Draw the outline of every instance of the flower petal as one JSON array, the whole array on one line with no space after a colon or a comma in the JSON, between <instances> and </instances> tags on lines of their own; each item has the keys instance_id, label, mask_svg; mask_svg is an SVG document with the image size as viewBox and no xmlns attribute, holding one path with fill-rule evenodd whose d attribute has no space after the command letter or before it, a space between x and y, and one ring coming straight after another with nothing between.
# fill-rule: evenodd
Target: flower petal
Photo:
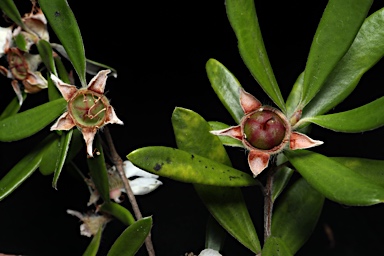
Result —
<instances>
[{"instance_id":1,"label":"flower petal","mask_svg":"<svg viewBox=\"0 0 384 256\"><path fill-rule=\"evenodd\" d=\"M95 92L100 94L104 94L105 84L106 84L107 76L111 71L108 69L106 70L102 70L98 72L96 76L94 76L88 85L87 89Z\"/></svg>"},{"instance_id":2,"label":"flower petal","mask_svg":"<svg viewBox=\"0 0 384 256\"><path fill-rule=\"evenodd\" d=\"M257 150L251 150L248 155L248 163L252 172L254 177L255 177L263 171L268 165L270 157L270 154Z\"/></svg>"},{"instance_id":3,"label":"flower petal","mask_svg":"<svg viewBox=\"0 0 384 256\"><path fill-rule=\"evenodd\" d=\"M51 131L54 130L68 130L72 129L75 125L72 118L68 113L67 111L60 116L56 122L50 129Z\"/></svg>"},{"instance_id":4,"label":"flower petal","mask_svg":"<svg viewBox=\"0 0 384 256\"><path fill-rule=\"evenodd\" d=\"M112 106L109 106L107 109L107 118L105 124L112 123L110 124L114 124L114 123L123 125L123 123L117 116Z\"/></svg>"},{"instance_id":5,"label":"flower petal","mask_svg":"<svg viewBox=\"0 0 384 256\"><path fill-rule=\"evenodd\" d=\"M131 188L134 195L143 195L147 194L151 192L163 184L162 182L156 179L152 178L148 178L140 177L142 178L138 178L129 181L130 183Z\"/></svg>"},{"instance_id":6,"label":"flower petal","mask_svg":"<svg viewBox=\"0 0 384 256\"><path fill-rule=\"evenodd\" d=\"M245 114L247 114L254 111L258 109L262 106L261 102L258 100L252 95L247 92L242 88L240 88L240 103L243 110Z\"/></svg>"},{"instance_id":7,"label":"flower petal","mask_svg":"<svg viewBox=\"0 0 384 256\"><path fill-rule=\"evenodd\" d=\"M65 83L53 74L51 74L51 78L54 83L59 90L66 101L69 101L78 90L74 85L72 85Z\"/></svg>"},{"instance_id":8,"label":"flower petal","mask_svg":"<svg viewBox=\"0 0 384 256\"><path fill-rule=\"evenodd\" d=\"M242 134L242 130L240 125L236 126L233 126L225 129L219 130L214 130L209 132L215 135L224 136L228 136L238 140L242 141L243 136Z\"/></svg>"},{"instance_id":9,"label":"flower petal","mask_svg":"<svg viewBox=\"0 0 384 256\"><path fill-rule=\"evenodd\" d=\"M0 27L0 57L1 57L8 51L12 37L12 26L4 28L5 27Z\"/></svg>"},{"instance_id":10,"label":"flower petal","mask_svg":"<svg viewBox=\"0 0 384 256\"><path fill-rule=\"evenodd\" d=\"M299 149L304 149L314 147L323 144L323 142L318 140L314 140L307 136L307 135L297 132L292 132L290 138L290 147L292 150Z\"/></svg>"},{"instance_id":11,"label":"flower petal","mask_svg":"<svg viewBox=\"0 0 384 256\"><path fill-rule=\"evenodd\" d=\"M23 98L21 90L19 84L17 80L12 80L11 84L14 90L19 101L19 105L21 106L23 102Z\"/></svg>"},{"instance_id":12,"label":"flower petal","mask_svg":"<svg viewBox=\"0 0 384 256\"><path fill-rule=\"evenodd\" d=\"M87 153L90 157L93 157L93 148L92 150L93 142L94 138L97 131L97 128L95 127L91 128L83 128L81 129L83 136L84 139L86 143Z\"/></svg>"},{"instance_id":13,"label":"flower petal","mask_svg":"<svg viewBox=\"0 0 384 256\"><path fill-rule=\"evenodd\" d=\"M123 162L123 166L126 177L129 178L136 176L150 178L158 178L159 176L145 171L137 167L130 162L130 161L127 160Z\"/></svg>"},{"instance_id":14,"label":"flower petal","mask_svg":"<svg viewBox=\"0 0 384 256\"><path fill-rule=\"evenodd\" d=\"M198 256L221 256L222 254L221 255L218 251L211 249L206 249L202 250Z\"/></svg>"}]
</instances>

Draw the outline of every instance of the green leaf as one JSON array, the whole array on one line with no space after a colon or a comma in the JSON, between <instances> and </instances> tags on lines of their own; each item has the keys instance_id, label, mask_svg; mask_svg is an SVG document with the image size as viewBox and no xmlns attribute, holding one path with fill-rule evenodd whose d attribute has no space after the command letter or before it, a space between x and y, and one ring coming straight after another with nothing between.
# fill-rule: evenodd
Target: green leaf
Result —
<instances>
[{"instance_id":1,"label":"green leaf","mask_svg":"<svg viewBox=\"0 0 384 256\"><path fill-rule=\"evenodd\" d=\"M264 245L263 249L261 254L264 256L293 256L292 252L291 254L287 246L284 242L284 241L277 237L270 236L272 237L269 237Z\"/></svg>"},{"instance_id":2,"label":"green leaf","mask_svg":"<svg viewBox=\"0 0 384 256\"><path fill-rule=\"evenodd\" d=\"M254 77L263 89L279 108L286 113L285 104L271 67L263 41L253 0L226 0L226 9L229 21L237 37L240 54L244 62Z\"/></svg>"},{"instance_id":3,"label":"green leaf","mask_svg":"<svg viewBox=\"0 0 384 256\"><path fill-rule=\"evenodd\" d=\"M287 117L290 119L295 112L296 111L298 110L299 105L303 89L303 85L304 73L303 71L299 76L295 82L291 91L287 99L286 103L287 113Z\"/></svg>"},{"instance_id":4,"label":"green leaf","mask_svg":"<svg viewBox=\"0 0 384 256\"><path fill-rule=\"evenodd\" d=\"M277 202L279 203L275 206L272 218L272 223L271 232L273 236L281 238L285 243L293 255L304 245L312 233L318 221L318 219L321 213L324 201L324 196L311 187L303 178L298 179Z\"/></svg>"},{"instance_id":5,"label":"green leaf","mask_svg":"<svg viewBox=\"0 0 384 256\"><path fill-rule=\"evenodd\" d=\"M238 147L244 148L243 142L228 136L216 136L219 138L223 145L227 146ZM221 122L213 121L209 121L211 122L208 122L211 128L211 130L219 130L229 128L230 126Z\"/></svg>"},{"instance_id":6,"label":"green leaf","mask_svg":"<svg viewBox=\"0 0 384 256\"><path fill-rule=\"evenodd\" d=\"M86 71L87 73L92 75L96 75L99 71L107 69L111 70L111 72L109 75L114 77L117 78L117 71L113 68L109 66L92 60L86 59Z\"/></svg>"},{"instance_id":7,"label":"green leaf","mask_svg":"<svg viewBox=\"0 0 384 256\"><path fill-rule=\"evenodd\" d=\"M205 248L214 250L219 251L222 249L227 234L224 228L214 219L212 215L211 214L208 218L206 230Z\"/></svg>"},{"instance_id":8,"label":"green leaf","mask_svg":"<svg viewBox=\"0 0 384 256\"><path fill-rule=\"evenodd\" d=\"M243 198L240 188L220 187L194 184L195 189L198 194L212 215L227 231L241 243L255 253L260 252L261 248L256 232ZM227 165L231 166L230 160L222 144L218 138L210 133L210 126L201 116L191 110L180 108L175 108L172 117L172 123L178 148L187 151L192 154L197 154ZM194 140L194 138L199 138L199 140ZM206 173L210 171L205 169Z\"/></svg>"},{"instance_id":9,"label":"green leaf","mask_svg":"<svg viewBox=\"0 0 384 256\"><path fill-rule=\"evenodd\" d=\"M384 7L369 16L364 22L359 31L354 41L348 51L335 67L322 88L316 96L305 108L303 112L303 117L310 117L326 113L345 99L355 88L366 71L367 71L379 61L384 55L384 31L382 28L384 25Z\"/></svg>"},{"instance_id":10,"label":"green leaf","mask_svg":"<svg viewBox=\"0 0 384 256\"><path fill-rule=\"evenodd\" d=\"M17 114L11 116L4 119L0 121L0 141L8 142L13 141L19 140L30 136L40 131L49 124L60 115L64 112L67 102L62 98L41 105L36 107Z\"/></svg>"},{"instance_id":11,"label":"green leaf","mask_svg":"<svg viewBox=\"0 0 384 256\"><path fill-rule=\"evenodd\" d=\"M45 151L54 141L55 134L51 134L42 141L35 147L14 166L0 181L0 201L2 200L12 192L18 187L38 168Z\"/></svg>"},{"instance_id":12,"label":"green leaf","mask_svg":"<svg viewBox=\"0 0 384 256\"><path fill-rule=\"evenodd\" d=\"M60 58L61 57L54 57L54 59L57 69L58 74L60 79L64 82L70 84L72 83L69 77L69 75L63 63Z\"/></svg>"},{"instance_id":13,"label":"green leaf","mask_svg":"<svg viewBox=\"0 0 384 256\"><path fill-rule=\"evenodd\" d=\"M291 168L284 166L276 172L273 177L272 194L272 199L274 202L284 189L289 181L294 171Z\"/></svg>"},{"instance_id":14,"label":"green leaf","mask_svg":"<svg viewBox=\"0 0 384 256\"><path fill-rule=\"evenodd\" d=\"M49 74L48 74L47 78L48 86L48 95L49 101L51 101L62 98L62 96L61 94L53 82Z\"/></svg>"},{"instance_id":15,"label":"green leaf","mask_svg":"<svg viewBox=\"0 0 384 256\"><path fill-rule=\"evenodd\" d=\"M41 57L44 64L47 67L48 71L56 75L57 77L57 73L54 60L53 57L53 52L50 43L42 39L40 39L37 43L36 45L39 52L40 57Z\"/></svg>"},{"instance_id":16,"label":"green leaf","mask_svg":"<svg viewBox=\"0 0 384 256\"><path fill-rule=\"evenodd\" d=\"M245 114L240 104L240 91L241 85L233 74L227 69L221 63L214 59L209 59L206 64L206 71L212 87L220 100L237 124Z\"/></svg>"},{"instance_id":17,"label":"green leaf","mask_svg":"<svg viewBox=\"0 0 384 256\"><path fill-rule=\"evenodd\" d=\"M345 157L332 157L332 159L341 164L347 167L353 171L358 173L368 179L373 183L378 185L384 187L384 160L369 159L365 158Z\"/></svg>"},{"instance_id":18,"label":"green leaf","mask_svg":"<svg viewBox=\"0 0 384 256\"><path fill-rule=\"evenodd\" d=\"M99 249L101 238L101 236L103 229L104 228L100 227L97 233L93 237L90 243L86 249L82 256L96 256Z\"/></svg>"},{"instance_id":19,"label":"green leaf","mask_svg":"<svg viewBox=\"0 0 384 256\"><path fill-rule=\"evenodd\" d=\"M39 166L39 171L44 175L49 175L53 173L55 171L58 157L58 150L60 142L60 136L56 135L55 137L54 135L54 141L49 145L51 146L47 147L45 151Z\"/></svg>"},{"instance_id":20,"label":"green leaf","mask_svg":"<svg viewBox=\"0 0 384 256\"><path fill-rule=\"evenodd\" d=\"M152 217L146 217L137 221L123 231L123 232L116 240L109 251L107 256L132 256L136 254L136 253L143 244L150 231L152 227Z\"/></svg>"},{"instance_id":21,"label":"green leaf","mask_svg":"<svg viewBox=\"0 0 384 256\"><path fill-rule=\"evenodd\" d=\"M82 87L86 87L87 86L85 73L86 63L84 47L83 42L79 28L75 17L66 0L39 0L39 4L44 14L47 19L49 24L60 41L69 57L70 60L79 77Z\"/></svg>"},{"instance_id":22,"label":"green leaf","mask_svg":"<svg viewBox=\"0 0 384 256\"><path fill-rule=\"evenodd\" d=\"M312 42L305 70L303 85L303 93L301 98L300 109L303 109L313 97L317 94L336 65L347 51L352 43L368 12L373 0L346 0L342 1L336 0L329 0L318 26Z\"/></svg>"},{"instance_id":23,"label":"green leaf","mask_svg":"<svg viewBox=\"0 0 384 256\"><path fill-rule=\"evenodd\" d=\"M14 36L14 41L18 49L19 48L21 50L25 52L28 52L27 45L27 43L23 35L24 34L19 33L15 38Z\"/></svg>"},{"instance_id":24,"label":"green leaf","mask_svg":"<svg viewBox=\"0 0 384 256\"><path fill-rule=\"evenodd\" d=\"M83 143L84 141L82 133L78 130L80 129L73 129L73 132L71 142L69 146L68 152L67 154L66 161L67 163L73 159L75 157L76 157L79 152L83 147L84 143Z\"/></svg>"},{"instance_id":25,"label":"green leaf","mask_svg":"<svg viewBox=\"0 0 384 256\"><path fill-rule=\"evenodd\" d=\"M380 98L367 104L357 108L351 110L338 113L317 116L306 118L301 119L299 123L311 122L325 128L330 129L334 131L343 132L354 133L372 130L384 125L384 117L383 113L384 109L384 96Z\"/></svg>"},{"instance_id":26,"label":"green leaf","mask_svg":"<svg viewBox=\"0 0 384 256\"><path fill-rule=\"evenodd\" d=\"M96 188L104 202L110 202L109 189L108 175L106 166L105 161L103 150L101 143L99 134L96 134L94 142L94 148L97 149L100 154L94 154L94 157L88 158L87 159L88 166L90 171L90 175L96 187Z\"/></svg>"},{"instance_id":27,"label":"green leaf","mask_svg":"<svg viewBox=\"0 0 384 256\"><path fill-rule=\"evenodd\" d=\"M106 202L101 205L100 210L100 211L105 212L115 217L119 220L124 224L128 226L133 224L135 221L135 220L130 211L124 207L118 204L111 201L110 202Z\"/></svg>"},{"instance_id":28,"label":"green leaf","mask_svg":"<svg viewBox=\"0 0 384 256\"><path fill-rule=\"evenodd\" d=\"M58 146L58 152L56 164L54 171L54 177L52 183L53 188L57 189L57 183L61 172L65 162L73 132L73 128L72 130L66 131L62 131L61 140Z\"/></svg>"},{"instance_id":29,"label":"green leaf","mask_svg":"<svg viewBox=\"0 0 384 256\"><path fill-rule=\"evenodd\" d=\"M25 26L21 18L21 16L13 0L1 0L0 3L0 9L14 22L21 27L25 29Z\"/></svg>"},{"instance_id":30,"label":"green leaf","mask_svg":"<svg viewBox=\"0 0 384 256\"><path fill-rule=\"evenodd\" d=\"M372 183L370 180L332 159L320 154L305 150L286 150L284 153L294 167L307 181L310 185L330 200L346 205L355 206L367 206L377 204L384 201L384 188Z\"/></svg>"},{"instance_id":31,"label":"green leaf","mask_svg":"<svg viewBox=\"0 0 384 256\"><path fill-rule=\"evenodd\" d=\"M7 106L4 110L0 116L0 121L6 118L16 114L20 109L21 105L20 107L19 101L17 97L15 97ZM24 101L27 96L27 94L25 93L23 93L23 99Z\"/></svg>"},{"instance_id":32,"label":"green leaf","mask_svg":"<svg viewBox=\"0 0 384 256\"><path fill-rule=\"evenodd\" d=\"M250 186L256 185L258 183L252 177L251 175L228 166L198 155L194 154L178 149L161 146L150 146L137 149L128 154L127 157L132 163L140 168L158 175L183 182L194 183L206 185L223 186L233 187Z\"/></svg>"}]
</instances>

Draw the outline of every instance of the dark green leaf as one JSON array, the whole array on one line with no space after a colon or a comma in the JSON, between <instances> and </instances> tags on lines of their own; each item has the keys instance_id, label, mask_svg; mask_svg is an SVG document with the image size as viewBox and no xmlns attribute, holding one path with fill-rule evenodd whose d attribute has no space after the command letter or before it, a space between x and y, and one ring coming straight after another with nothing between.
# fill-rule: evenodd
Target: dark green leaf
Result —
<instances>
[{"instance_id":1,"label":"dark green leaf","mask_svg":"<svg viewBox=\"0 0 384 256\"><path fill-rule=\"evenodd\" d=\"M73 129L72 139L70 144L69 147L66 160L68 162L72 160L79 152L83 147L84 143L83 145L84 140L82 134L79 130L80 129ZM86 155L85 151L84 153L84 157Z\"/></svg>"},{"instance_id":2,"label":"dark green leaf","mask_svg":"<svg viewBox=\"0 0 384 256\"><path fill-rule=\"evenodd\" d=\"M87 161L90 172L90 175L96 187L96 188L104 202L110 202L109 189L108 175L102 146L101 147L100 135L96 134L94 142L94 148L101 154L94 154L94 157L88 158Z\"/></svg>"},{"instance_id":3,"label":"dark green leaf","mask_svg":"<svg viewBox=\"0 0 384 256\"><path fill-rule=\"evenodd\" d=\"M366 71L367 71L379 61L384 55L384 31L382 28L384 25L384 7L371 15L365 20L358 33L354 41L348 51L333 70L323 87L313 100L306 106L303 112L303 117L310 117L323 114L329 111L345 99L355 88Z\"/></svg>"},{"instance_id":4,"label":"dark green leaf","mask_svg":"<svg viewBox=\"0 0 384 256\"><path fill-rule=\"evenodd\" d=\"M264 245L263 249L261 254L264 256L293 256L292 252L291 254L287 246L284 242L284 241L277 237L270 236L272 237L269 237Z\"/></svg>"},{"instance_id":5,"label":"dark green leaf","mask_svg":"<svg viewBox=\"0 0 384 256\"><path fill-rule=\"evenodd\" d=\"M348 111L333 114L323 115L306 118L301 119L300 122L304 123L307 122L311 122L321 126L325 128L340 132L356 133L375 129L384 125L384 117L383 113L384 109L384 97L382 97L365 105Z\"/></svg>"},{"instance_id":6,"label":"dark green leaf","mask_svg":"<svg viewBox=\"0 0 384 256\"><path fill-rule=\"evenodd\" d=\"M96 256L99 249L101 238L101 236L103 229L104 228L100 227L97 233L93 237L90 243L86 249L82 256Z\"/></svg>"},{"instance_id":7,"label":"dark green leaf","mask_svg":"<svg viewBox=\"0 0 384 256\"><path fill-rule=\"evenodd\" d=\"M40 131L49 124L60 115L64 112L67 102L62 98L41 105L36 107L17 114L11 116L4 119L0 121L0 141L8 142L13 141L19 140L30 136Z\"/></svg>"},{"instance_id":8,"label":"dark green leaf","mask_svg":"<svg viewBox=\"0 0 384 256\"><path fill-rule=\"evenodd\" d=\"M23 28L25 28L25 26L21 18L21 16L13 0L1 0L0 3L0 9L14 22L18 25Z\"/></svg>"},{"instance_id":9,"label":"dark green leaf","mask_svg":"<svg viewBox=\"0 0 384 256\"><path fill-rule=\"evenodd\" d=\"M15 114L19 111L21 106L20 107L19 101L17 97L15 97L8 105L4 110L0 116L0 121ZM23 93L23 99L24 101L27 96L27 94L25 93Z\"/></svg>"},{"instance_id":10,"label":"dark green leaf","mask_svg":"<svg viewBox=\"0 0 384 256\"><path fill-rule=\"evenodd\" d=\"M42 141L35 147L14 166L0 181L0 201L2 200L12 192L19 186L38 168L42 158L46 149L51 146L49 145L54 142L55 136L54 134L51 134Z\"/></svg>"},{"instance_id":11,"label":"dark green leaf","mask_svg":"<svg viewBox=\"0 0 384 256\"><path fill-rule=\"evenodd\" d=\"M324 196L311 187L303 178L298 179L278 201L273 213L271 232L273 236L281 238L285 243L293 255L301 248L311 235L317 223L319 217L321 213L324 201Z\"/></svg>"},{"instance_id":12,"label":"dark green leaf","mask_svg":"<svg viewBox=\"0 0 384 256\"><path fill-rule=\"evenodd\" d=\"M50 146L45 149L44 154L40 163L39 168L40 173L44 175L49 175L53 173L55 171L57 163L58 155L58 150L60 142L60 136L56 135L55 137L54 135L54 140L50 145Z\"/></svg>"},{"instance_id":13,"label":"dark green leaf","mask_svg":"<svg viewBox=\"0 0 384 256\"><path fill-rule=\"evenodd\" d=\"M58 74L60 79L64 82L68 84L72 84L67 71L63 63L60 58L61 57L54 57L54 59L57 69Z\"/></svg>"},{"instance_id":14,"label":"dark green leaf","mask_svg":"<svg viewBox=\"0 0 384 256\"><path fill-rule=\"evenodd\" d=\"M272 200L275 201L276 199L284 189L289 181L294 171L292 169L285 166L284 166L276 172L273 177L272 196Z\"/></svg>"},{"instance_id":15,"label":"dark green leaf","mask_svg":"<svg viewBox=\"0 0 384 256\"><path fill-rule=\"evenodd\" d=\"M241 119L244 115L244 112L240 104L240 90L241 86L236 77L219 62L214 59L209 59L206 65L206 71L212 87L220 100L237 124L239 123Z\"/></svg>"},{"instance_id":16,"label":"dark green leaf","mask_svg":"<svg viewBox=\"0 0 384 256\"><path fill-rule=\"evenodd\" d=\"M66 0L39 0L39 4L50 25L60 41L69 57L70 60L79 77L82 87L87 87L85 72L86 63L85 54L83 42L79 28L75 17Z\"/></svg>"},{"instance_id":17,"label":"dark green leaf","mask_svg":"<svg viewBox=\"0 0 384 256\"><path fill-rule=\"evenodd\" d=\"M73 129L68 131L63 131L62 133L60 142L58 146L58 152L56 164L54 171L54 177L52 182L52 186L56 189L57 189L57 183L61 172L64 165L69 147L73 132Z\"/></svg>"},{"instance_id":18,"label":"dark green leaf","mask_svg":"<svg viewBox=\"0 0 384 256\"><path fill-rule=\"evenodd\" d=\"M47 76L48 88L48 97L50 101L51 101L62 98L62 96L61 94L53 82L50 76L50 75Z\"/></svg>"},{"instance_id":19,"label":"dark green leaf","mask_svg":"<svg viewBox=\"0 0 384 256\"><path fill-rule=\"evenodd\" d=\"M210 215L208 218L206 231L205 248L214 250L219 251L222 249L227 234L224 228Z\"/></svg>"},{"instance_id":20,"label":"dark green leaf","mask_svg":"<svg viewBox=\"0 0 384 256\"><path fill-rule=\"evenodd\" d=\"M47 67L48 71L56 75L57 77L57 73L54 60L53 57L53 52L50 43L42 39L40 39L37 43L36 45L39 52L40 57L41 57L44 64Z\"/></svg>"},{"instance_id":21,"label":"dark green leaf","mask_svg":"<svg viewBox=\"0 0 384 256\"><path fill-rule=\"evenodd\" d=\"M358 173L371 181L371 182L381 186L384 187L384 161L382 160L370 159L365 158L345 157L332 157L332 160L334 160L341 164Z\"/></svg>"},{"instance_id":22,"label":"dark green leaf","mask_svg":"<svg viewBox=\"0 0 384 256\"><path fill-rule=\"evenodd\" d=\"M144 242L150 231L152 227L152 217L147 217L137 221L123 231L123 232L116 240L109 251L107 256L131 256L135 255Z\"/></svg>"},{"instance_id":23,"label":"dark green leaf","mask_svg":"<svg viewBox=\"0 0 384 256\"><path fill-rule=\"evenodd\" d=\"M253 0L226 0L226 9L229 21L237 37L240 54L244 62L254 77L263 89L279 108L286 113L285 104L271 67L261 34L255 7Z\"/></svg>"},{"instance_id":24,"label":"dark green leaf","mask_svg":"<svg viewBox=\"0 0 384 256\"><path fill-rule=\"evenodd\" d=\"M377 204L384 201L384 188L373 183L368 179L345 166L332 159L320 154L305 150L286 150L284 153L294 167L307 181L310 185L330 200L346 205L355 206L367 206Z\"/></svg>"},{"instance_id":25,"label":"dark green leaf","mask_svg":"<svg viewBox=\"0 0 384 256\"><path fill-rule=\"evenodd\" d=\"M113 68L104 64L100 63L97 62L92 60L86 59L86 71L87 73L92 75L96 75L99 71L107 69L111 70L111 73L108 75L115 77L116 79L117 75L117 71Z\"/></svg>"},{"instance_id":26,"label":"dark green leaf","mask_svg":"<svg viewBox=\"0 0 384 256\"><path fill-rule=\"evenodd\" d=\"M178 149L161 146L150 146L137 149L128 154L127 157L132 163L140 168L158 175L183 182L195 183L204 185L225 186L231 187L252 186L258 184L249 174L201 156Z\"/></svg>"},{"instance_id":27,"label":"dark green leaf","mask_svg":"<svg viewBox=\"0 0 384 256\"><path fill-rule=\"evenodd\" d=\"M110 202L106 202L101 205L100 210L100 211L105 212L115 217L119 220L124 224L128 226L133 224L135 221L135 220L130 211L124 207L118 204L111 201Z\"/></svg>"},{"instance_id":28,"label":"dark green leaf","mask_svg":"<svg viewBox=\"0 0 384 256\"><path fill-rule=\"evenodd\" d=\"M287 113L287 117L291 118L292 116L298 109L302 93L303 88L303 84L304 72L302 72L297 79L287 99L286 103Z\"/></svg>"},{"instance_id":29,"label":"dark green leaf","mask_svg":"<svg viewBox=\"0 0 384 256\"><path fill-rule=\"evenodd\" d=\"M313 97L317 94L336 65L347 51L352 43L356 35L368 13L373 0L329 0L318 26L312 42L305 70L303 85L303 93L301 98L300 109L303 109Z\"/></svg>"},{"instance_id":30,"label":"dark green leaf","mask_svg":"<svg viewBox=\"0 0 384 256\"><path fill-rule=\"evenodd\" d=\"M228 146L236 147L240 147L244 148L243 142L228 136L216 136L219 138L223 145ZM214 121L210 121L209 124L211 128L211 130L219 130L229 128L230 126L220 122Z\"/></svg>"},{"instance_id":31,"label":"dark green leaf","mask_svg":"<svg viewBox=\"0 0 384 256\"><path fill-rule=\"evenodd\" d=\"M234 237L245 246L256 253L261 251L260 243L243 198L240 188L220 187L194 184L196 191L210 212L223 227ZM210 133L210 126L201 116L191 110L180 108L176 108L173 113L172 118L173 127L178 148L187 151L192 154L197 154L227 165L231 166L230 160L222 144L218 138ZM199 140L194 140L194 138L199 138ZM209 170L204 171L209 173Z\"/></svg>"}]
</instances>

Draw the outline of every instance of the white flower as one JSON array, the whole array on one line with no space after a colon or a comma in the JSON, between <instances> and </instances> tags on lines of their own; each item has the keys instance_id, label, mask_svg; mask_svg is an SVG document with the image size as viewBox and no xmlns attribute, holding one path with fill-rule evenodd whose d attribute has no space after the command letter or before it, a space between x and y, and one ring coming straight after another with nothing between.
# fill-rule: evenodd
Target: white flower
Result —
<instances>
[{"instance_id":1,"label":"white flower","mask_svg":"<svg viewBox=\"0 0 384 256\"><path fill-rule=\"evenodd\" d=\"M206 249L202 250L198 256L222 256L218 251L211 249Z\"/></svg>"},{"instance_id":2,"label":"white flower","mask_svg":"<svg viewBox=\"0 0 384 256\"><path fill-rule=\"evenodd\" d=\"M124 161L123 165L125 176L128 178L130 186L134 195L143 195L147 194L151 192L164 183L158 180L158 175L152 174L140 169L127 160L128 161ZM123 183L117 171L115 166L108 169L108 173L110 193L110 198L118 203L122 202L120 199L122 192L126 193ZM88 180L89 184L92 190L88 206L97 202L99 198L99 194L91 180Z\"/></svg>"},{"instance_id":3,"label":"white flower","mask_svg":"<svg viewBox=\"0 0 384 256\"><path fill-rule=\"evenodd\" d=\"M84 236L90 237L95 235L98 231L100 228L104 228L104 226L112 219L103 215L95 214L83 214L79 212L72 210L68 209L67 212L69 214L77 217L83 222L80 226L80 234Z\"/></svg>"}]
</instances>

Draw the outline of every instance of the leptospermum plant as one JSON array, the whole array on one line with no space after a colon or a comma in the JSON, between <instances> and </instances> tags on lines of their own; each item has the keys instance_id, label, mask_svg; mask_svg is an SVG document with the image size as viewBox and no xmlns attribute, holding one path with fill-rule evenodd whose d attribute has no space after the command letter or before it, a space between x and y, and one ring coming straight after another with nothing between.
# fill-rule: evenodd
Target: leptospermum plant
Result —
<instances>
[{"instance_id":1,"label":"leptospermum plant","mask_svg":"<svg viewBox=\"0 0 384 256\"><path fill-rule=\"evenodd\" d=\"M141 168L161 176L193 184L196 191L215 220L229 234L250 250L250 255L294 255L307 241L316 226L325 200L330 200L346 206L370 206L382 203L384 199L384 189L381 176L384 171L383 160L351 157L331 157L315 152L318 147L331 142L316 139L316 134L309 134L312 126L316 125L336 132L357 133L373 130L384 125L383 105L384 97L379 98L365 105L343 112L326 114L333 108L346 99L358 84L361 77L382 58L384 51L383 37L384 9L380 9L368 16L373 0L328 1L313 38L305 68L298 77L285 101L276 80L264 44L253 0L226 0L225 4L228 18L237 38L240 55L252 75L272 101L271 105L262 104L256 95L248 94L248 85L241 86L239 80L217 59L209 59L206 64L206 70L211 86L233 119L233 123L223 123L219 120L207 121L193 110L177 107L172 114L172 122L177 148L150 146L137 149L127 155L131 162ZM240 189L247 186L259 186L264 196L264 234L258 234ZM239 170L230 166L233 160L227 155L226 147L237 147L246 153L249 168ZM213 242L217 238L208 231L206 244L217 251L222 249L221 245ZM299 178L291 179L294 172Z\"/></svg>"},{"instance_id":2,"label":"leptospermum plant","mask_svg":"<svg viewBox=\"0 0 384 256\"><path fill-rule=\"evenodd\" d=\"M147 146L127 153L128 160L123 161L117 153L108 129L108 125L124 125L103 93L109 76L117 76L113 68L86 58L81 35L74 14L65 0L47 0L31 1L31 12L21 16L13 0L2 0L0 4L2 10L13 23L1 30L0 55L7 60L8 66L1 66L1 73L8 77L16 95L0 116L0 141L11 142L32 136L46 128L50 134L0 179L0 201L9 196L37 169L44 175L53 175L52 186L56 188L63 167L71 166L84 180L90 191L88 207L93 207L89 214L70 209L66 212L81 221L79 233L92 239L82 255L97 255L104 228L113 219L117 219L127 226L109 250L108 255L134 255L144 243L149 255L156 255L151 239L152 216L142 217L134 196L149 193L162 184L158 176L192 184L213 218L207 226L206 247L200 255L224 255L222 234L228 234L249 250L249 255L294 255L307 241L316 226L325 200L330 200L346 206L371 206L384 201L384 161L352 157L331 157L315 152L318 147L331 142L317 139L316 133L310 134L311 127L315 125L337 132L358 133L375 129L384 124L383 97L357 108L338 113L326 114L343 101L355 89L364 73L376 64L384 54L384 7L368 16L373 0L329 0L317 28L305 68L292 86L292 90L285 101L275 79L263 41L253 0L226 0L225 5L228 17L237 38L241 57L255 79L272 101L270 105L262 104L258 95L250 95L248 85L241 86L238 79L217 59L207 59L206 70L211 86L233 119L233 123L224 123L219 120L207 121L193 110L177 107L171 115L177 148L161 146ZM264 233L258 234L243 196L243 187L259 186L264 197ZM36 95L46 88L50 101L21 112L20 108L32 92ZM232 162L242 160L230 158L225 147L234 147L248 153L243 155L249 165L241 170L232 167ZM90 170L79 170L73 158L82 149L85 144L84 156ZM129 198L134 214L121 205L123 193ZM47 26L52 28L60 42L50 42ZM38 54L31 57L31 45L37 46ZM62 63L63 57L72 63L69 69ZM92 75L87 83L87 74ZM299 177L292 179L293 173ZM109 162L104 155L110 156Z\"/></svg>"}]
</instances>

